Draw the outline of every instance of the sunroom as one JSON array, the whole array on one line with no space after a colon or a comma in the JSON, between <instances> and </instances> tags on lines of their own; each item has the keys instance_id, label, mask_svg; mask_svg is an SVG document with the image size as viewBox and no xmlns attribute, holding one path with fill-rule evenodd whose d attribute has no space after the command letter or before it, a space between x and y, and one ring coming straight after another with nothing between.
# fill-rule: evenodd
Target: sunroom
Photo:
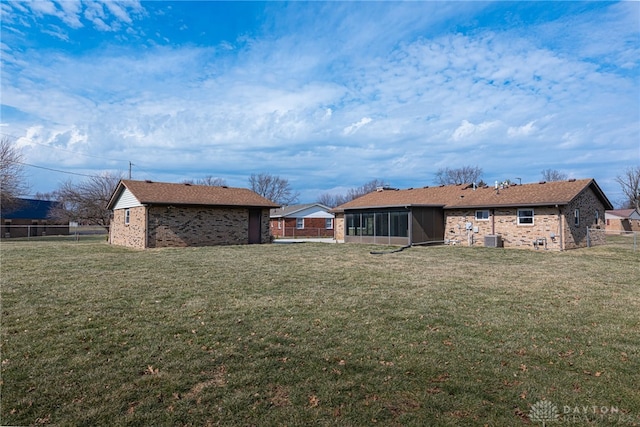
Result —
<instances>
[{"instance_id":1,"label":"sunroom","mask_svg":"<svg viewBox=\"0 0 640 427\"><path fill-rule=\"evenodd\" d=\"M398 245L412 245L444 240L444 216L442 207L431 207L402 206L400 207L391 207L351 210L345 210L344 215L345 227L344 242Z\"/></svg>"}]
</instances>

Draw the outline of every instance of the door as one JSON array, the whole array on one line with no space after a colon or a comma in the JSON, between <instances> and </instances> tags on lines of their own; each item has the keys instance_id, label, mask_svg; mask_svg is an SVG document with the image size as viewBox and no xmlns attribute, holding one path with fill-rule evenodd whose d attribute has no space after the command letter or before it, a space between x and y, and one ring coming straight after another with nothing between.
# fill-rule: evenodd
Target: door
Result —
<instances>
[{"instance_id":1,"label":"door","mask_svg":"<svg viewBox=\"0 0 640 427\"><path fill-rule=\"evenodd\" d=\"M249 229L248 244L257 244L261 243L261 224L262 214L261 209L249 209Z\"/></svg>"}]
</instances>

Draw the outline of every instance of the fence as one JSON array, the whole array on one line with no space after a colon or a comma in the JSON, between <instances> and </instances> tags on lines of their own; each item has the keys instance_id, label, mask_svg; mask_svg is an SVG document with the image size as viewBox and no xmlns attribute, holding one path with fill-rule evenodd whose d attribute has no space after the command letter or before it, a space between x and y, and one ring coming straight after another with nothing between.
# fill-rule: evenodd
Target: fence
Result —
<instances>
[{"instance_id":1,"label":"fence","mask_svg":"<svg viewBox=\"0 0 640 427\"><path fill-rule=\"evenodd\" d=\"M285 227L284 230L280 229L272 229L272 234L277 238L334 238L334 229L305 227L306 228L299 229L295 227Z\"/></svg>"},{"instance_id":2,"label":"fence","mask_svg":"<svg viewBox=\"0 0 640 427\"><path fill-rule=\"evenodd\" d=\"M0 237L3 240L23 239L34 240L78 240L91 237L95 239L98 236L107 236L107 231L104 227L94 226L76 226L43 224L21 225L8 225L6 224L2 226L2 230Z\"/></svg>"},{"instance_id":3,"label":"fence","mask_svg":"<svg viewBox=\"0 0 640 427\"><path fill-rule=\"evenodd\" d=\"M619 231L591 228L587 228L587 246L590 247L600 245L606 245L612 247L618 247L628 249L635 251L640 250L640 232L636 231Z\"/></svg>"}]
</instances>

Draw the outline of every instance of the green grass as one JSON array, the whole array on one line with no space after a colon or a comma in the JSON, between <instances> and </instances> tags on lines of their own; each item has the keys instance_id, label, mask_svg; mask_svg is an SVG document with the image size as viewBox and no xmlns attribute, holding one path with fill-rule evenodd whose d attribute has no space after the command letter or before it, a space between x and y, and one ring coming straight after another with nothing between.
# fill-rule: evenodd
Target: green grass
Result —
<instances>
[{"instance_id":1,"label":"green grass","mask_svg":"<svg viewBox=\"0 0 640 427\"><path fill-rule=\"evenodd\" d=\"M543 398L556 404L565 423L604 425L640 425L640 252L602 247L558 253L534 251L448 247L415 248L388 255L371 255L372 246L307 243L134 251L91 240L84 242L2 242L2 355L1 424L6 425L260 425L420 426L427 425L528 425L530 407ZM590 407L585 413L563 414L565 408ZM602 414L603 408L616 409L616 414Z\"/></svg>"}]
</instances>

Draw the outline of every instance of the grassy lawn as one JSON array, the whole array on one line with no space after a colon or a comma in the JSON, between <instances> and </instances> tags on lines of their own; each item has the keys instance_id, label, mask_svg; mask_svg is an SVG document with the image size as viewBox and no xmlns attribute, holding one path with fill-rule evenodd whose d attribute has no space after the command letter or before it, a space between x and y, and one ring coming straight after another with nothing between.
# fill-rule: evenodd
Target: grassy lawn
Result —
<instances>
[{"instance_id":1,"label":"grassy lawn","mask_svg":"<svg viewBox=\"0 0 640 427\"><path fill-rule=\"evenodd\" d=\"M507 426L535 424L528 418L533 404L545 399L556 405L562 423L602 425L640 425L640 252L605 247L559 252L447 247L413 248L389 255L371 255L372 246L306 243L136 251L110 246L99 239L79 242L2 242L1 394L0 425L222 425L226 426L277 425L403 426L450 425Z\"/></svg>"}]
</instances>

